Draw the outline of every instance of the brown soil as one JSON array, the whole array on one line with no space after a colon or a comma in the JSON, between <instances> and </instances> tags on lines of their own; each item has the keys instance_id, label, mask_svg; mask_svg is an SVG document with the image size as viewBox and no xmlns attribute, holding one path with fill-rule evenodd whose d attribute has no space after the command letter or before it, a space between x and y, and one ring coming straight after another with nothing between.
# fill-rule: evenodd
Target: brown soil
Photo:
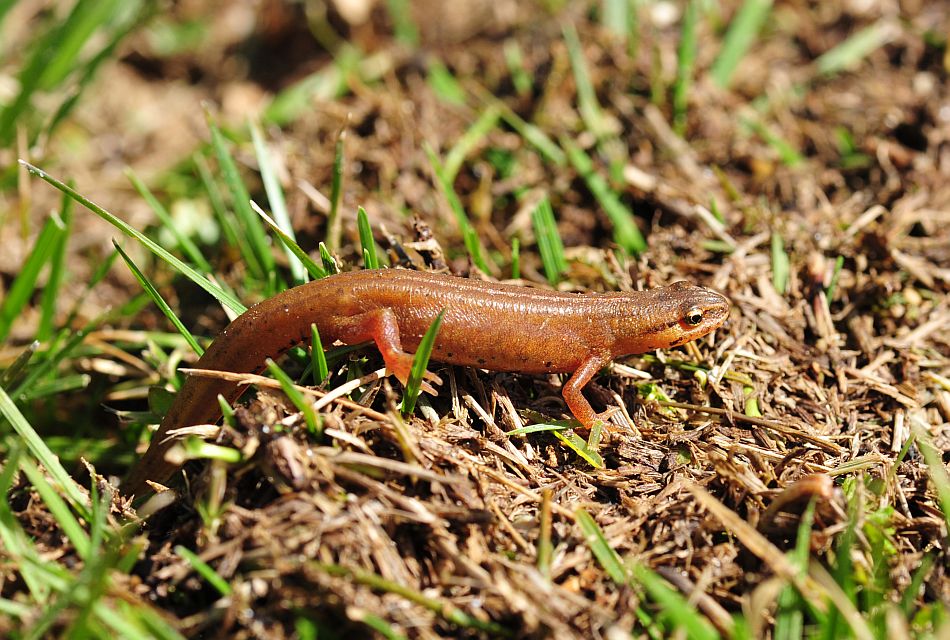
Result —
<instances>
[{"instance_id":1,"label":"brown soil","mask_svg":"<svg viewBox=\"0 0 950 640\"><path fill-rule=\"evenodd\" d=\"M911 434L927 434L946 461L950 445L950 132L944 3L904 2L896 15L888 3L780 3L728 91L716 87L706 75L722 40L709 19L700 20L697 66L682 139L670 128L679 26L644 8L637 43L625 44L591 21L589 11L571 5L554 15L528 3L476 3L457 25L431 7L420 11L424 46L411 52L393 42L383 10L358 27L333 14L330 23L381 65L377 78L350 76L343 97L313 103L287 129L266 131L284 171L289 210L306 249L326 236L326 210L301 183L329 195L335 143L345 129L342 264L360 265L354 210L363 205L381 241L404 247L417 240L417 221L431 232L456 274L472 271L453 215L433 176L426 145L444 159L494 97L555 140L566 137L588 151L605 177L613 153L624 169L612 184L635 213L650 247L639 259L617 259L607 217L574 169L549 162L507 125L499 125L470 150L454 184L484 244L507 266L512 236L521 238L522 277L544 282L528 213L542 194L551 199L572 266L563 286L579 290L650 288L686 278L721 291L735 303L730 322L713 336L681 350L630 359L596 377L587 394L598 410L622 406L599 449L607 468L595 469L549 433L510 438L504 432L525 424L524 410L565 418L559 378L492 373L432 365L445 382L428 411L401 422L393 409L401 394L396 381L381 380L365 397L371 413L334 403L322 415L331 436L319 445L309 440L302 421L266 393L239 414L239 430L225 430L222 441L254 455L219 479L197 465L176 503L153 516L142 535L149 545L131 580L114 588L166 611L189 637L293 637L297 618L314 618L344 634L366 635L366 617L377 616L411 638L492 635L448 622L452 610L501 625L518 637L609 637L612 629L636 628L640 608L653 609L640 589L615 585L594 556L576 519L580 507L590 513L618 554L658 571L727 634L736 612L744 612L753 630L768 629L776 602L770 577L791 577L781 553L794 547L802 512L817 497L811 549L826 564L853 514L861 533L887 506L888 573L899 592L927 553L937 556L916 601L950 603L946 520L916 444L897 461ZM229 33L222 22L201 51L159 58L144 35L135 36L76 119L89 138L81 167L64 159L56 170L135 223L148 212L104 161L107 121L122 160L151 179L164 175L206 136L199 100L211 99L221 119L237 127L275 91L326 65L330 57L310 36L298 3L263 2L252 25ZM575 24L608 132L601 146L584 127L562 26ZM877 23L891 36L852 71L822 76L815 59L859 30ZM435 59L452 71L470 97L464 107L441 100L426 79ZM234 588L223 600L172 548L179 544L195 550ZM519 43L531 88L520 94L502 52L506 42ZM784 293L773 285L772 237L781 237L791 263ZM52 551L66 545L23 501L19 515ZM371 581L370 573L424 595L448 609L440 613ZM792 167L750 122L760 122L802 155ZM222 326L222 318L193 312L186 320L209 335ZM218 272L239 286L242 268L223 256ZM138 131L108 116L143 108ZM645 378L661 389L675 405L645 398ZM217 518L202 518L195 505L223 504ZM549 565L538 569L539 543L553 544ZM201 16L209 7L191 1L175 11ZM860 533L855 556L860 567L871 544ZM240 161L254 165L250 144L235 149ZM120 276L109 295L137 286ZM843 261L832 296L827 291L839 256ZM94 222L103 244L116 232ZM802 586L820 600L821 581ZM109 82L121 82L130 91L106 91ZM369 371L379 358L367 349Z\"/></svg>"}]
</instances>

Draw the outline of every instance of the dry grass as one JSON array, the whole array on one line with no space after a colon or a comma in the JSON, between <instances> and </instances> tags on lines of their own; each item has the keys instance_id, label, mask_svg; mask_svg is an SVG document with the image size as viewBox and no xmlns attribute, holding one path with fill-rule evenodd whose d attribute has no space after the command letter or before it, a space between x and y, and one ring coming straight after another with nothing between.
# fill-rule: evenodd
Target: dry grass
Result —
<instances>
[{"instance_id":1,"label":"dry grass","mask_svg":"<svg viewBox=\"0 0 950 640\"><path fill-rule=\"evenodd\" d=\"M336 401L323 410L327 441L309 443L303 421L266 392L237 416L238 429L224 428L222 441L249 454L248 462L227 469L192 467L179 500L149 518L145 556L123 590L170 612L188 636L294 637L299 618L318 619L322 628L359 636L381 619L395 632L418 638L511 634L517 637L612 637L622 629L640 628L654 606L640 587L618 585L595 556L577 517L588 512L618 555L661 574L727 636L740 610L754 635L772 629L782 581L791 581L816 608L840 603L841 590L822 568L837 561L835 546L853 521L858 538L848 550L866 594L887 583L886 601L903 592L925 556L934 560L913 603L948 605L947 521L915 439L929 438L946 464L950 443L950 127L945 62L921 34L946 29L946 15L927 3L905 11L890 43L866 56L858 73L817 74L813 59L859 27L891 19L877 2L864 14L779 2L768 37L743 61L734 90L719 90L701 75L691 88L685 142L669 129L669 104L651 100L651 85L671 83L678 31L643 26L635 57L572 9L598 100L614 138L630 153L617 186L647 232L650 249L627 263L610 253L610 225L571 168L546 162L509 127L496 127L472 149L455 182L483 244L506 260L513 234L522 238L522 273L527 280L545 280L531 243L530 211L541 193L551 198L572 265L564 286L576 290L652 287L687 278L724 292L735 303L731 319L716 335L682 350L629 359L596 378L587 391L596 408L618 408L599 449L606 468L594 469L548 432L513 438L505 432L526 425L525 409L561 418L560 379L435 367L446 384L406 422L397 417L395 381L370 382L358 402ZM456 272L470 269L458 231L422 148L429 143L443 158L479 114L475 106L449 106L434 94L424 72L424 56L437 53L472 96L486 89L555 140L566 135L594 154L595 139L583 126L560 23L523 9L462 42L432 44L414 57L376 42L390 66L378 84L351 83L349 96L317 106L283 132L271 131L288 175L321 188L330 183L336 135L347 128L344 212L363 205L378 231L423 267L442 255ZM289 189L287 203L303 238L321 239L325 212L301 189ZM499 50L508 39L520 43L534 92L518 96ZM803 573L784 553L793 549L808 502L816 503L809 543L816 565ZM173 549L191 547L232 586L223 599ZM802 154L801 165L788 166L745 121L758 120ZM885 605L859 616L842 604L842 612L860 638L863 623L877 636ZM344 217L343 263L360 263L355 222ZM775 282L774 238L780 238L789 262L787 282ZM708 68L715 49L700 47L697 67ZM858 143L844 159L842 130ZM46 526L23 505L37 535ZM44 538L51 551L64 547L60 538ZM700 44L714 37L704 22ZM839 255L843 265L828 296ZM882 558L874 535L887 540ZM658 388L671 402L647 395Z\"/></svg>"}]
</instances>

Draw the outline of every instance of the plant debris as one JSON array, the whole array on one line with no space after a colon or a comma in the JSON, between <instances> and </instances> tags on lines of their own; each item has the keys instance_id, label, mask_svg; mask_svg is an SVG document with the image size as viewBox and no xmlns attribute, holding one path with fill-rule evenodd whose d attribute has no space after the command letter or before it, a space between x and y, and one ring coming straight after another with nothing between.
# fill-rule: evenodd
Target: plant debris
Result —
<instances>
[{"instance_id":1,"label":"plant debris","mask_svg":"<svg viewBox=\"0 0 950 640\"><path fill-rule=\"evenodd\" d=\"M377 77L347 75L344 96L312 104L285 129L267 131L282 167L289 211L302 246L314 250L324 235L337 141L345 129L341 237L334 256L348 268L362 263L355 209L363 207L390 259L475 277L509 278L512 236L520 239L520 278L538 285L547 279L537 253L530 214L543 195L552 205L569 267L559 287L576 291L647 288L687 279L723 292L734 303L731 319L715 335L677 350L629 358L596 376L586 392L597 410L614 412L595 449L604 466L591 465L549 430L511 436L539 414L551 422L570 416L559 395L563 378L487 372L429 364L445 383L407 418L398 412L401 389L393 379L377 379L321 407L324 441L315 442L291 404L266 387L221 430L217 443L243 453L241 464L191 464L176 498L150 516L136 539L148 545L130 578L111 589L163 609L187 637L305 637L300 621L345 634L414 637L610 637L633 628L663 634L649 575L662 577L720 633L731 635L739 612L754 635L768 632L781 612L780 587L788 582L817 611L836 605L857 637L885 615L883 602L918 580L909 607L950 606L948 519L920 450L932 445L945 472L950 444L950 104L947 93L946 16L931 3L906 3L898 25L884 3L776 4L772 19L726 90L699 71L690 86L683 137L670 125L680 23L663 23L660 2L642 10L638 40L626 42L589 20L582 5L563 7L559 18L521 3L503 3L456 38L425 40L415 56L390 40L379 17L348 33L380 67ZM577 145L635 217L649 247L640 257L617 253L612 222L574 165L547 160L516 122L530 122L553 143ZM465 252L465 238L426 150L446 163L486 108L495 108L498 122L467 149L451 183L495 272L479 273ZM887 40L862 58L856 71L821 72L815 59L862 28L885 24ZM27 485L12 492L14 514L47 554L70 555L68 542L50 528ZM881 608L857 614L829 574L842 552L871 576L861 588L881 595ZM590 130L564 33L562 23L574 24L604 133ZM335 363L331 379L377 368L379 356L370 348ZM696 67L708 70L720 38L710 20L701 20ZM223 596L175 548L193 549L231 588ZM307 25L290 20L269 27L267 46L302 37ZM432 79L434 60L451 72L463 94L455 104ZM148 49L139 41L122 64L141 75ZM802 567L794 560L806 518L806 551L821 559ZM517 74L499 51L512 43L521 51ZM167 63L156 82L174 82L175 67ZM8 599L22 587L4 579L0 591ZM205 326L223 327L223 317L200 317ZM222 277L240 279L240 265Z\"/></svg>"}]
</instances>

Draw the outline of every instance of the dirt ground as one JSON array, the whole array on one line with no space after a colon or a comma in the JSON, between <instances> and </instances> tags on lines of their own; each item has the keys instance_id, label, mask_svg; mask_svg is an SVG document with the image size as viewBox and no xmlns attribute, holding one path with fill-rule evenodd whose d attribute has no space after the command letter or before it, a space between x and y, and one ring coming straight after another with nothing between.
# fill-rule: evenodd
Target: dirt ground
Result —
<instances>
[{"instance_id":1,"label":"dirt ground","mask_svg":"<svg viewBox=\"0 0 950 640\"><path fill-rule=\"evenodd\" d=\"M856 567L867 569L876 534L886 539L887 598L903 592L925 556L934 560L913 602L950 604L947 523L917 446L905 444L925 433L947 464L950 441L950 107L947 90L949 14L943 2L779 2L727 90L708 77L736 2L702 15L682 137L672 128L682 5L659 3L641 6L636 41L624 41L594 21L598 6L476 1L459 8L428 1L414 4L422 44L413 50L394 41L388 14L378 5L361 25L331 6L325 24L364 55L336 98L313 100L284 127L266 127L302 247L312 251L326 235L326 206L339 132L346 130L342 241L335 255L348 268L361 264L355 212L364 207L382 245L409 247L427 229L453 273L476 276L446 197L434 178L427 147L444 160L486 109L500 103L505 116L467 152L453 184L484 246L499 259L493 280L510 277L511 237L521 238L521 278L545 282L529 214L543 195L551 200L570 264L562 289L578 291L651 288L686 279L723 292L734 305L724 328L686 348L628 358L597 376L586 392L597 410L618 408L599 447L604 468L593 467L549 432L511 437L506 432L533 422L524 411L565 419L560 376L528 376L431 365L444 381L439 394L403 423L394 408L401 391L395 380L381 380L362 396L370 412L337 403L322 411L330 438L315 444L285 402L265 392L238 413L239 430L225 430L221 442L255 454L220 477L196 465L176 502L152 516L141 535L149 544L130 578L114 588L165 611L188 637L304 637L299 620L312 619L341 636L365 636L378 618L407 637L618 637L656 607L640 588L618 586L593 554L577 512L588 512L618 555L661 574L725 635L741 612L754 635L768 634L776 612L777 578L791 579L783 552L793 549L804 509L816 498L810 545L817 565L829 564L850 521L857 522ZM203 207L178 188L184 162L209 139L201 101L237 133L234 150L255 198L264 201L252 150L241 127L280 91L332 62L329 36L316 37L320 3L263 2L214 4L197 1L175 3L156 24L204 20L210 27L200 46L180 53L161 53L154 26L132 36L63 134L42 150L54 172L141 229L155 221L122 173L130 165L171 208ZM506 120L509 113L537 126L551 140L584 148L646 236L648 249L638 257L617 254L610 220L575 166L549 161ZM213 335L226 321L206 298L152 265L171 302L197 334ZM114 229L78 210L75 277L90 273L111 248ZM866 27L878 29L882 43L851 69L825 73L818 57ZM591 131L565 40L565 24L577 29L603 134ZM137 293L137 284L119 268L83 305L88 317ZM234 588L224 599L173 550L177 544L194 550ZM454 104L433 88L429 72L439 61L456 76L464 97ZM240 289L245 267L210 244L218 274ZM57 200L36 181L31 212L39 217ZM165 327L157 312L147 310L118 329ZM10 251L0 262L0 272L13 274L24 254ZM418 269L432 267L431 244L411 254ZM517 43L526 87L505 55ZM816 578L803 587L818 599L828 587ZM0 242L13 247L18 227L7 223ZM103 417L117 443L125 426ZM377 353L367 349L367 372L380 366ZM775 276L783 255L788 259L787 279Z\"/></svg>"}]
</instances>

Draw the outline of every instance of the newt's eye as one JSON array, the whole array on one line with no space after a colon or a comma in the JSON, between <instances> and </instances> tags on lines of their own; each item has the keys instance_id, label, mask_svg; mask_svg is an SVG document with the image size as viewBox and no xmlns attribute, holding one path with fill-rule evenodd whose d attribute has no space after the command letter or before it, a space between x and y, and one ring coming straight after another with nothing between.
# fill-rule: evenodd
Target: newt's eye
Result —
<instances>
[{"instance_id":1,"label":"newt's eye","mask_svg":"<svg viewBox=\"0 0 950 640\"><path fill-rule=\"evenodd\" d=\"M686 323L692 326L696 326L700 324L703 319L703 315L702 310L697 307L693 307L686 313L685 318Z\"/></svg>"}]
</instances>

